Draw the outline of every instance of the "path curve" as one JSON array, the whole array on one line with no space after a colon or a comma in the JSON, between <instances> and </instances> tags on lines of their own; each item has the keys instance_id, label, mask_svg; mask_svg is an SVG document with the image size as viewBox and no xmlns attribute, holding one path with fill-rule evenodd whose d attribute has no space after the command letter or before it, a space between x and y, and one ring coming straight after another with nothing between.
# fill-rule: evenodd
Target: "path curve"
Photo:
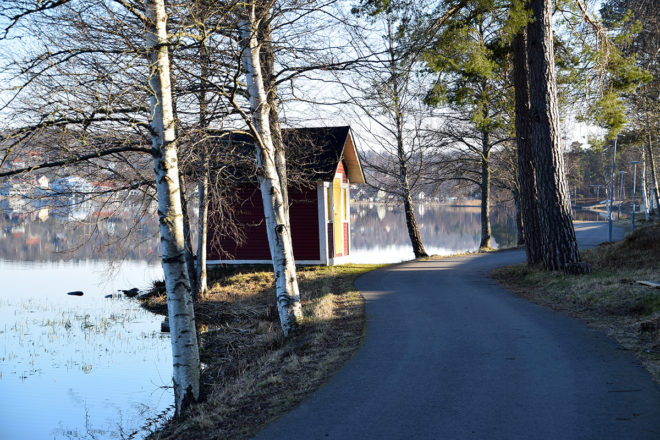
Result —
<instances>
[{"instance_id":1,"label":"path curve","mask_svg":"<svg viewBox=\"0 0 660 440\"><path fill-rule=\"evenodd\" d=\"M503 439L565 440L570 439L660 439L660 388L632 355L603 334L573 319L509 294L486 275L495 267L523 261L523 251L505 251L496 253L406 263L371 272L358 279L357 286L367 300L367 330L363 344L353 358L333 379L294 410L267 427L257 435L257 439L361 439ZM607 223L578 223L576 228L581 246L598 244L607 234Z\"/></svg>"}]
</instances>

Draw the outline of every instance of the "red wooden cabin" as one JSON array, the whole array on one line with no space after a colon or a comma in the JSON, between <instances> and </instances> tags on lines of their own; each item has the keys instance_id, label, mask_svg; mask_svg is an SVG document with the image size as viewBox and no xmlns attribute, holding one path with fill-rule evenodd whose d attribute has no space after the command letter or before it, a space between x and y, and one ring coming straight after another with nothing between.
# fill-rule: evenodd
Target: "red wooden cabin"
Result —
<instances>
[{"instance_id":1,"label":"red wooden cabin","mask_svg":"<svg viewBox=\"0 0 660 440\"><path fill-rule=\"evenodd\" d=\"M350 184L366 182L350 128L350 126L290 129L283 129L283 139L287 149L287 166L289 182L289 209L294 256L297 264L317 264L332 265L348 262L351 250L350 225ZM208 264L259 264L272 262L267 239L261 195L255 179L238 185L235 190L237 202L234 208L234 218L240 225L243 239L239 240L232 236L215 236L219 228L209 221L209 243L219 243L221 250L213 249L218 246L209 246L207 252Z\"/></svg>"}]
</instances>

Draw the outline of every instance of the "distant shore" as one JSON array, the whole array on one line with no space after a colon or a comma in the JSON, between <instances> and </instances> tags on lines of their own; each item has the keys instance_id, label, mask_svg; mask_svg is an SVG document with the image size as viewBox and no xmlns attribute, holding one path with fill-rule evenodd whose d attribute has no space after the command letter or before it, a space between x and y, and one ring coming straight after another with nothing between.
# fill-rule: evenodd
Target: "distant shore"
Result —
<instances>
[{"instance_id":1,"label":"distant shore","mask_svg":"<svg viewBox=\"0 0 660 440\"><path fill-rule=\"evenodd\" d=\"M481 203L480 200L435 201L427 200L417 200L414 204L432 205L454 207L479 207ZM396 200L380 200L376 201L362 200L351 200L351 204L368 205L397 205L401 203L400 201Z\"/></svg>"}]
</instances>

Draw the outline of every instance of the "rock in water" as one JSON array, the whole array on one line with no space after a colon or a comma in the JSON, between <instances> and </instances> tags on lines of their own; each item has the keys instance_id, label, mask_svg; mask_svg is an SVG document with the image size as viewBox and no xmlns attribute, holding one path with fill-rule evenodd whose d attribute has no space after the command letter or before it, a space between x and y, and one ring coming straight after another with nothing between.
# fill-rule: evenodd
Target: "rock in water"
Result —
<instances>
[{"instance_id":1,"label":"rock in water","mask_svg":"<svg viewBox=\"0 0 660 440\"><path fill-rule=\"evenodd\" d=\"M67 295L76 296L82 296L85 294L81 291L70 291L72 292L68 292Z\"/></svg>"},{"instance_id":2,"label":"rock in water","mask_svg":"<svg viewBox=\"0 0 660 440\"><path fill-rule=\"evenodd\" d=\"M139 289L137 288L131 288L133 289L125 290L121 290L126 296L131 298L137 296L139 292Z\"/></svg>"}]
</instances>

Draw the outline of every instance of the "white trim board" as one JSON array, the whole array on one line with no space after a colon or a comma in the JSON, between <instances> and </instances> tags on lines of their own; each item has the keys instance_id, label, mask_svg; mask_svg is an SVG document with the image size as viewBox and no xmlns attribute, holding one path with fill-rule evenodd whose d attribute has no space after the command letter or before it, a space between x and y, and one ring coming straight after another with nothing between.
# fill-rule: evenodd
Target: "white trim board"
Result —
<instances>
[{"instance_id":1,"label":"white trim board","mask_svg":"<svg viewBox=\"0 0 660 440\"><path fill-rule=\"evenodd\" d=\"M250 264L272 264L272 260L207 260L207 265L219 265L223 264L225 265L229 265L236 264L234 265L243 264L247 265ZM297 260L294 262L298 265L325 265L326 263L320 260Z\"/></svg>"}]
</instances>

